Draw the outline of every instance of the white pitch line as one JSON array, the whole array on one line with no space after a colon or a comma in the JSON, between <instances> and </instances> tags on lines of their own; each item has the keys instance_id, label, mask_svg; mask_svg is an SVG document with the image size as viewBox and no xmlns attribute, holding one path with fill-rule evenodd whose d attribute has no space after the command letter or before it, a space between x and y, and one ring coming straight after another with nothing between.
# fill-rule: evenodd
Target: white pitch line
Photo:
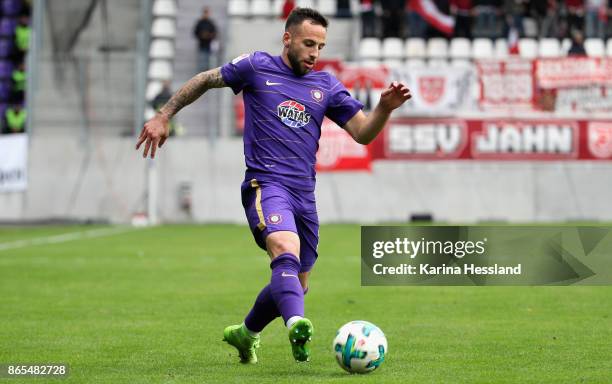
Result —
<instances>
[{"instance_id":1,"label":"white pitch line","mask_svg":"<svg viewBox=\"0 0 612 384\"><path fill-rule=\"evenodd\" d=\"M84 239L89 239L115 235L132 231L140 228L126 227L114 227L112 228L105 228L85 231L73 232L57 235L36 238L19 240L11 242L0 243L0 252L10 250L40 245L56 244L61 243Z\"/></svg>"}]
</instances>

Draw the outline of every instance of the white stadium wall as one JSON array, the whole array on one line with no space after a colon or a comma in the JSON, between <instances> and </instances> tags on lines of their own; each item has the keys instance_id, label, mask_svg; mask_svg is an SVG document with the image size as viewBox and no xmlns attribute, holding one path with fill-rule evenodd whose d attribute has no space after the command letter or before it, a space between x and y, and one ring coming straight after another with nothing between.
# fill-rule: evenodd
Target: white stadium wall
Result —
<instances>
[{"instance_id":1,"label":"white stadium wall","mask_svg":"<svg viewBox=\"0 0 612 384\"><path fill-rule=\"evenodd\" d=\"M391 161L374 161L371 173L353 172L319 174L317 192L320 222L350 222L373 223L389 221L406 221L411 214L431 213L436 220L464 223L492 220L501 220L511 222L589 220L612 220L612 206L609 202L610 181L612 177L612 165L607 162L499 162L457 161L451 162ZM0 194L0 221L47 219L51 218L107 220L120 223L130 221L134 213L144 211L146 206L146 162L134 148L134 140L130 138L100 138L92 140L89 150L74 137L40 137L33 136L30 144L27 192ZM182 138L169 141L159 153L157 164L159 172L158 201L159 219L164 222L180 222L184 221L245 223L240 198L240 186L244 170L241 139L216 140L214 145L201 138ZM186 181L193 186L193 206L191 219L179 208L178 189Z\"/></svg>"}]
</instances>

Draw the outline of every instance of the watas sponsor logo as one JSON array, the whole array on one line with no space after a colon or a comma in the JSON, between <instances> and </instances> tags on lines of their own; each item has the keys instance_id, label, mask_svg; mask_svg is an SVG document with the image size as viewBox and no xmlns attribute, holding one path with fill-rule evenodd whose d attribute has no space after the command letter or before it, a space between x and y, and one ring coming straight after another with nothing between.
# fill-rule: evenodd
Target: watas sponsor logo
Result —
<instances>
[{"instance_id":1,"label":"watas sponsor logo","mask_svg":"<svg viewBox=\"0 0 612 384\"><path fill-rule=\"evenodd\" d=\"M282 122L286 125L292 128L299 128L309 123L311 116L306 110L305 106L295 101L291 100L286 100L278 105L277 109L277 113Z\"/></svg>"}]
</instances>

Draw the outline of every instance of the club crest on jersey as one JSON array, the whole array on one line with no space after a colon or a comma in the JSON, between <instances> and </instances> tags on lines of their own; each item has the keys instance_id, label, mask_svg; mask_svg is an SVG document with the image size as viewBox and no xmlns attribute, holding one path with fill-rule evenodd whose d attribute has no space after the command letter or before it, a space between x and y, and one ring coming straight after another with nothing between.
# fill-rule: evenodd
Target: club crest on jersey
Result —
<instances>
[{"instance_id":1,"label":"club crest on jersey","mask_svg":"<svg viewBox=\"0 0 612 384\"><path fill-rule=\"evenodd\" d=\"M286 100L279 104L277 108L277 113L282 122L286 125L292 128L299 128L309 123L311 115L306 112L305 106L295 101L291 100Z\"/></svg>"},{"instance_id":2,"label":"club crest on jersey","mask_svg":"<svg viewBox=\"0 0 612 384\"><path fill-rule=\"evenodd\" d=\"M282 221L282 217L281 215L277 213L272 213L274 214L270 214L267 219L270 224L280 224Z\"/></svg>"},{"instance_id":3,"label":"club crest on jersey","mask_svg":"<svg viewBox=\"0 0 612 384\"><path fill-rule=\"evenodd\" d=\"M318 102L322 101L323 97L323 93L321 90L317 89L312 89L311 91L311 95L313 99L317 102Z\"/></svg>"}]
</instances>

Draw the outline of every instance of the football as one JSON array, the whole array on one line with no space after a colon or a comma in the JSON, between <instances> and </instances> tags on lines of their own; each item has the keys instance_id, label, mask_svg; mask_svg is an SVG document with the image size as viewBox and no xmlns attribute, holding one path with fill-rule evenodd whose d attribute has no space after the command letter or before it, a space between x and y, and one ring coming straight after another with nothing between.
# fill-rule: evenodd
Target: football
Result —
<instances>
[{"instance_id":1,"label":"football","mask_svg":"<svg viewBox=\"0 0 612 384\"><path fill-rule=\"evenodd\" d=\"M371 372L375 370L383 363L388 351L387 340L382 330L370 322L358 320L359 321L352 321L344 325L339 329L333 342L333 348L338 364L345 370L350 373L355 373L362 374Z\"/></svg>"}]
</instances>

